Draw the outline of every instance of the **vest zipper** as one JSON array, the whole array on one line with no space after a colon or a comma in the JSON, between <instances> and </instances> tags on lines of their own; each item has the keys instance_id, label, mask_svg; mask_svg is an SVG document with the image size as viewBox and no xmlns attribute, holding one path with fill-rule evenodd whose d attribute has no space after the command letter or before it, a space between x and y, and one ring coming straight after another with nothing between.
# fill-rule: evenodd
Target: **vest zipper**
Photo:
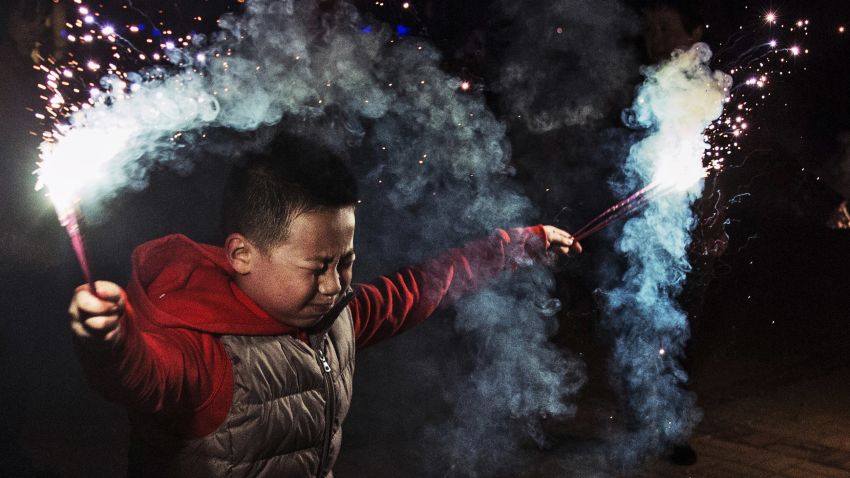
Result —
<instances>
[{"instance_id":1,"label":"vest zipper","mask_svg":"<svg viewBox=\"0 0 850 478\"><path fill-rule=\"evenodd\" d=\"M325 380L327 395L325 411L326 423L322 449L317 474L317 478L321 478L323 470L329 454L331 443L331 436L335 412L335 391L331 374L331 368L326 358L324 351L326 340L324 336L316 349L318 362L320 367L323 371L323 376Z\"/></svg>"}]
</instances>

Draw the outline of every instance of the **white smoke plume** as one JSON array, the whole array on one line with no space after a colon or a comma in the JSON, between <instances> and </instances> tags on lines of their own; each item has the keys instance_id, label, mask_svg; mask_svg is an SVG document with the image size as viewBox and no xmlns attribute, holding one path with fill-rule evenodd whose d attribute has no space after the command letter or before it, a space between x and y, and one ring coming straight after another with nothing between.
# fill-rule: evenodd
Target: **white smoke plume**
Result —
<instances>
[{"instance_id":1,"label":"white smoke plume","mask_svg":"<svg viewBox=\"0 0 850 478\"><path fill-rule=\"evenodd\" d=\"M629 430L615 449L623 463L633 464L653 453L659 453L687 439L700 417L693 394L683 387L688 379L680 363L689 333L687 318L676 301L690 267L687 258L691 230L695 222L690 206L702 191L703 154L709 147L703 132L722 112L732 77L707 67L712 54L706 44L696 44L689 51L677 51L668 62L644 69L645 79L633 108L635 126L646 128L648 136L633 146L624 168L624 177L613 185L620 194L654 181L677 185L677 189L654 200L642 215L627 221L615 246L629 263L623 275L614 279L619 284L607 294L607 327L613 331L615 344L611 361L612 383L626 402L624 409Z\"/></svg>"}]
</instances>

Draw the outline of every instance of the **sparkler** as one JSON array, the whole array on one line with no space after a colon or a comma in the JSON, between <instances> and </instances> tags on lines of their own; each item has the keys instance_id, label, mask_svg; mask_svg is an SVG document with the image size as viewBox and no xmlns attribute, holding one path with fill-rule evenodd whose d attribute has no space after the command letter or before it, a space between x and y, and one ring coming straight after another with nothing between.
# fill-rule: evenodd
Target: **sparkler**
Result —
<instances>
[{"instance_id":1,"label":"sparkler","mask_svg":"<svg viewBox=\"0 0 850 478\"><path fill-rule=\"evenodd\" d=\"M602 212L573 234L576 241L580 241L606 228L610 225L648 206L652 200L679 189L687 189L693 181L685 181L677 183L666 183L656 180Z\"/></svg>"},{"instance_id":2,"label":"sparkler","mask_svg":"<svg viewBox=\"0 0 850 478\"><path fill-rule=\"evenodd\" d=\"M725 104L736 103L735 108L726 108L722 116L713 122L704 133L706 143L710 147L703 153L703 161L706 165L701 174L685 175L666 164L660 166L653 181L643 188L605 210L574 233L575 239L580 241L599 232L614 223L636 213L650 205L652 201L677 189L687 189L699 179L706 177L710 171L721 171L725 166L725 156L731 154L734 149L740 150L739 140L750 128L745 114L753 112L753 107L761 104L770 93L764 91L776 69L781 76L787 61L810 51L790 41L782 47L777 39L772 38L766 42L758 44L739 54L730 66L730 73L743 77L730 91ZM779 14L774 11L766 11L762 18L767 27L781 26L782 31L801 33L805 37L810 21L803 18L787 25L780 22ZM755 98L748 98L745 86L758 94ZM657 173L665 171L668 177L664 178ZM845 27L839 26L839 33L843 33ZM726 49L721 49L721 54L726 53Z\"/></svg>"},{"instance_id":3,"label":"sparkler","mask_svg":"<svg viewBox=\"0 0 850 478\"><path fill-rule=\"evenodd\" d=\"M600 231L618 220L647 206L651 197L658 195L660 183L652 183L607 209L587 223L587 224L574 233L575 240L580 241Z\"/></svg>"},{"instance_id":4,"label":"sparkler","mask_svg":"<svg viewBox=\"0 0 850 478\"><path fill-rule=\"evenodd\" d=\"M96 185L105 177L105 163L118 152L125 137L115 131L96 132L64 126L53 132L51 141L45 141L41 146L39 166L36 172L38 178L36 190L46 189L55 209L59 222L66 229L81 269L92 293L97 294L87 257L84 238L80 224L79 200L86 185ZM95 142L101 146L95 150L90 147Z\"/></svg>"}]
</instances>

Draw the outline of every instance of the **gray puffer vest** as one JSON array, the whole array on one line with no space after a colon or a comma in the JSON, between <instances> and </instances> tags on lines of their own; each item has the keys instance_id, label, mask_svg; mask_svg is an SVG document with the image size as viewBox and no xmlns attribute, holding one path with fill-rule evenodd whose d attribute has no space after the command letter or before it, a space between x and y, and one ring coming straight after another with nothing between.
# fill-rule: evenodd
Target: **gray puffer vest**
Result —
<instances>
[{"instance_id":1,"label":"gray puffer vest","mask_svg":"<svg viewBox=\"0 0 850 478\"><path fill-rule=\"evenodd\" d=\"M215 432L201 438L182 440L163 432L162 426L137 417L133 421L130 456L130 476L185 477L333 477L332 468L339 452L341 441L341 425L349 409L355 360L354 330L351 314L347 306L354 294L350 292L309 335L309 345L291 336L222 336L221 340L232 363L234 386L232 405L225 420Z\"/></svg>"}]
</instances>

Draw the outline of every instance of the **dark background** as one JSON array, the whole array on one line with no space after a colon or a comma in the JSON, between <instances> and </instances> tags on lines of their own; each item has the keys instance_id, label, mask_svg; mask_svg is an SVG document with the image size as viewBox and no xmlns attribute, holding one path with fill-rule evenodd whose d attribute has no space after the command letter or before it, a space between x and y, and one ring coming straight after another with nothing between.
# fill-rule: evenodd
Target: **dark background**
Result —
<instances>
[{"instance_id":1,"label":"dark background","mask_svg":"<svg viewBox=\"0 0 850 478\"><path fill-rule=\"evenodd\" d=\"M815 376L822 367L848 367L847 346L850 342L850 231L827 227L830 215L850 192L837 167L850 156L841 138L850 131L850 34L838 34L838 26L850 21L850 7L844 2L813 1L771 5L789 17L810 18L812 27L804 45L811 50L790 76L771 85L772 97L751 119L754 128L722 180L728 198L743 194L730 205L727 227L729 246L720 258L697 257L696 273L689 279L700 297L688 299L695 314L690 366L699 390L700 370L720 364L772 363L774 376L761 377L766 384L793 365ZM0 474L7 476L121 476L125 461L127 423L123 410L88 391L73 353L65 309L80 276L66 237L47 201L32 189L39 136L44 127L32 115L41 105L30 52L36 39L44 50L58 47L46 29L34 37L18 34L24 21L43 21L50 2L20 2L24 7L3 9L0 55L0 116L4 125L0 145L0 287L0 434ZM419 335L415 332L360 356L354 407L346 427L347 437L337 473L341 476L411 475L423 453L415 449L432 414L448 413L441 405L422 403L421 396L439 386L439 379L427 378L417 385L399 389L393 382L408 366L397 355L402 348L407 356L427 354L434 339L457 340L450 332L439 332L448 319L438 318ZM127 280L129 256L135 245L167 233L181 232L201 241L217 242L218 191L227 170L206 162L187 177L166 171L155 173L146 192L126 194L112 204L111 219L88 230L96 276L123 283ZM500 26L489 23L487 2L426 2L414 15L399 8L377 9L364 2L362 7L386 22L407 24L446 52L445 68L487 87L488 73L503 51L497 43L470 50L469 43ZM565 272L559 278L579 285L561 285L567 302L555 340L587 355L591 380L604 374L604 354L595 338L595 307L586 292L594 288L594 275ZM768 5L713 1L703 4L709 44L721 47L741 26L753 22ZM517 127L512 131L519 178L539 208L539 216L528 222L549 221L565 206L540 194L531 158L536 143ZM186 2L179 5L184 16L198 10L210 18L233 6L228 2ZM573 228L611 197L582 205L586 210L560 225ZM606 251L589 241L585 257ZM487 92L494 111L500 109L497 93ZM598 182L588 189L604 185L605 171L601 168ZM135 2L142 8L155 8L158 2ZM583 399L592 406L595 387ZM175 2L159 2L166 8L177 8ZM627 97L632 85L623 85Z\"/></svg>"}]
</instances>

